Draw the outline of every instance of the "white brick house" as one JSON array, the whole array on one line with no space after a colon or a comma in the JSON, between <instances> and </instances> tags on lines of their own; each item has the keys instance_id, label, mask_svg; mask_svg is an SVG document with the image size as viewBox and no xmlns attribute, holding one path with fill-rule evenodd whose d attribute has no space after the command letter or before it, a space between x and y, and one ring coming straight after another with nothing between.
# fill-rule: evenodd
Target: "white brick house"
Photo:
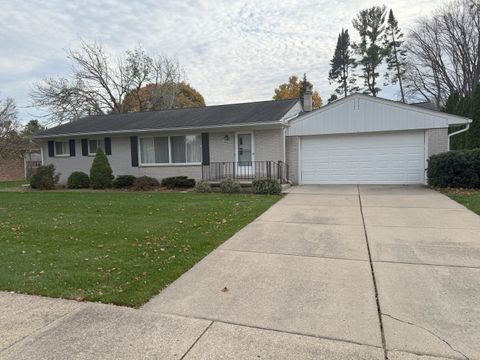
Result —
<instances>
[{"instance_id":1,"label":"white brick house","mask_svg":"<svg viewBox=\"0 0 480 360\"><path fill-rule=\"evenodd\" d=\"M409 184L424 183L428 157L448 150L448 127L469 124L469 119L366 95L355 94L313 111L310 106L311 96L308 92L302 105L299 100L268 101L150 112L92 116L46 130L36 138L42 145L43 164L54 164L64 183L72 171L89 171L96 148L101 147L105 150L115 175L146 175L158 178L183 175L199 179L217 180L227 177L249 180L259 177L272 177L297 184L351 183L391 184Z\"/></svg>"}]
</instances>

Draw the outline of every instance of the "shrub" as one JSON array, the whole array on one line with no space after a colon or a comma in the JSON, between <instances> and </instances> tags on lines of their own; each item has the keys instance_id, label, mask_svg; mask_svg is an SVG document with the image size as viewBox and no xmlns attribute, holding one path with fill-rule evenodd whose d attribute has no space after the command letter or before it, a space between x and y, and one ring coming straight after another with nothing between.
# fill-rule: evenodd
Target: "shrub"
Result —
<instances>
[{"instance_id":1,"label":"shrub","mask_svg":"<svg viewBox=\"0 0 480 360\"><path fill-rule=\"evenodd\" d=\"M427 169L428 182L430 186L439 187L468 188L480 188L480 149L471 150L451 151L444 153L431 156L428 162L428 171Z\"/></svg>"},{"instance_id":2,"label":"shrub","mask_svg":"<svg viewBox=\"0 0 480 360\"><path fill-rule=\"evenodd\" d=\"M204 180L197 182L195 186L194 191L200 193L209 193L213 191L209 182L205 180Z\"/></svg>"},{"instance_id":3,"label":"shrub","mask_svg":"<svg viewBox=\"0 0 480 360\"><path fill-rule=\"evenodd\" d=\"M30 186L35 189L47 190L54 189L55 185L59 180L59 174L55 174L55 169L54 165L48 165L46 166L40 166L30 178Z\"/></svg>"},{"instance_id":4,"label":"shrub","mask_svg":"<svg viewBox=\"0 0 480 360\"><path fill-rule=\"evenodd\" d=\"M136 179L136 177L132 175L118 175L113 181L113 183L112 183L115 188L127 188L133 186L134 182Z\"/></svg>"},{"instance_id":5,"label":"shrub","mask_svg":"<svg viewBox=\"0 0 480 360\"><path fill-rule=\"evenodd\" d=\"M90 184L92 188L97 189L101 189L108 188L112 186L112 181L114 177L112 173L112 170L105 154L101 148L98 148L90 170Z\"/></svg>"},{"instance_id":6,"label":"shrub","mask_svg":"<svg viewBox=\"0 0 480 360\"><path fill-rule=\"evenodd\" d=\"M176 177L169 177L162 179L161 185L163 186L171 189L176 188L191 188L195 186L195 181L194 179L190 179L186 176L178 176Z\"/></svg>"},{"instance_id":7,"label":"shrub","mask_svg":"<svg viewBox=\"0 0 480 360\"><path fill-rule=\"evenodd\" d=\"M154 178L146 176L143 176L139 177L134 180L132 189L136 191L149 191L154 189L160 186L160 184L158 180Z\"/></svg>"},{"instance_id":8,"label":"shrub","mask_svg":"<svg viewBox=\"0 0 480 360\"><path fill-rule=\"evenodd\" d=\"M90 180L88 175L86 173L79 171L78 171L71 173L71 174L68 178L67 182L68 188L76 189L89 188L90 184Z\"/></svg>"},{"instance_id":9,"label":"shrub","mask_svg":"<svg viewBox=\"0 0 480 360\"><path fill-rule=\"evenodd\" d=\"M241 186L239 182L229 178L226 179L221 181L220 186L220 191L223 193L240 193L241 191Z\"/></svg>"},{"instance_id":10,"label":"shrub","mask_svg":"<svg viewBox=\"0 0 480 360\"><path fill-rule=\"evenodd\" d=\"M255 179L252 183L252 189L255 194L269 194L273 195L280 194L282 189L281 185L278 181L274 179L265 178L263 179Z\"/></svg>"}]
</instances>

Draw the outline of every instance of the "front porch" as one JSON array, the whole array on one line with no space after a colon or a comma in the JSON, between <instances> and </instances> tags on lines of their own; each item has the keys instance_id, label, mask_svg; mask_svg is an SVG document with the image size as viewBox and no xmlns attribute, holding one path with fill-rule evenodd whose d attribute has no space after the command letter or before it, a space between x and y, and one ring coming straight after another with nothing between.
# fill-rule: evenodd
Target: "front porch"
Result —
<instances>
[{"instance_id":1,"label":"front porch","mask_svg":"<svg viewBox=\"0 0 480 360\"><path fill-rule=\"evenodd\" d=\"M242 184L251 184L252 180L263 178L276 179L282 184L287 184L289 179L288 166L284 161L247 161L239 162L235 161L233 162L212 162L207 165L202 165L202 179L213 183L221 181L228 178L238 181Z\"/></svg>"}]
</instances>

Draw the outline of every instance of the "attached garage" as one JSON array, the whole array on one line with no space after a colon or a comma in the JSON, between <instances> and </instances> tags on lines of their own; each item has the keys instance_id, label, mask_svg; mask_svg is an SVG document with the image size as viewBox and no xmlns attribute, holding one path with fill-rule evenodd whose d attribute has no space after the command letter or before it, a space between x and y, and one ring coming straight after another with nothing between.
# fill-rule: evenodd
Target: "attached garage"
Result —
<instances>
[{"instance_id":1,"label":"attached garage","mask_svg":"<svg viewBox=\"0 0 480 360\"><path fill-rule=\"evenodd\" d=\"M436 153L448 151L448 126L453 125L469 124L468 119L392 101L359 94L355 94L313 112L305 113L289 123L286 131L287 137L287 161L291 166L291 177L295 183L304 184L422 184L426 181L425 177L428 157Z\"/></svg>"},{"instance_id":2,"label":"attached garage","mask_svg":"<svg viewBox=\"0 0 480 360\"><path fill-rule=\"evenodd\" d=\"M307 136L301 139L302 179L304 184L413 184L424 183L425 163L425 148L424 143L425 137L423 131L407 132L367 133L355 135L350 134L315 136Z\"/></svg>"}]
</instances>

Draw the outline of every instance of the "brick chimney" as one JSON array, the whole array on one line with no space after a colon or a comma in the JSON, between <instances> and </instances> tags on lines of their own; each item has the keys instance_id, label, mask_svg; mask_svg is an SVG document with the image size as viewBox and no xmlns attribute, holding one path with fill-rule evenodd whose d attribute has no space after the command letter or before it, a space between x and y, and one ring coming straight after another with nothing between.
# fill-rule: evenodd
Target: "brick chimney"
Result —
<instances>
[{"instance_id":1,"label":"brick chimney","mask_svg":"<svg viewBox=\"0 0 480 360\"><path fill-rule=\"evenodd\" d=\"M313 104L312 95L312 86L308 85L305 92L303 94L303 110L304 112L308 112L312 111Z\"/></svg>"}]
</instances>

